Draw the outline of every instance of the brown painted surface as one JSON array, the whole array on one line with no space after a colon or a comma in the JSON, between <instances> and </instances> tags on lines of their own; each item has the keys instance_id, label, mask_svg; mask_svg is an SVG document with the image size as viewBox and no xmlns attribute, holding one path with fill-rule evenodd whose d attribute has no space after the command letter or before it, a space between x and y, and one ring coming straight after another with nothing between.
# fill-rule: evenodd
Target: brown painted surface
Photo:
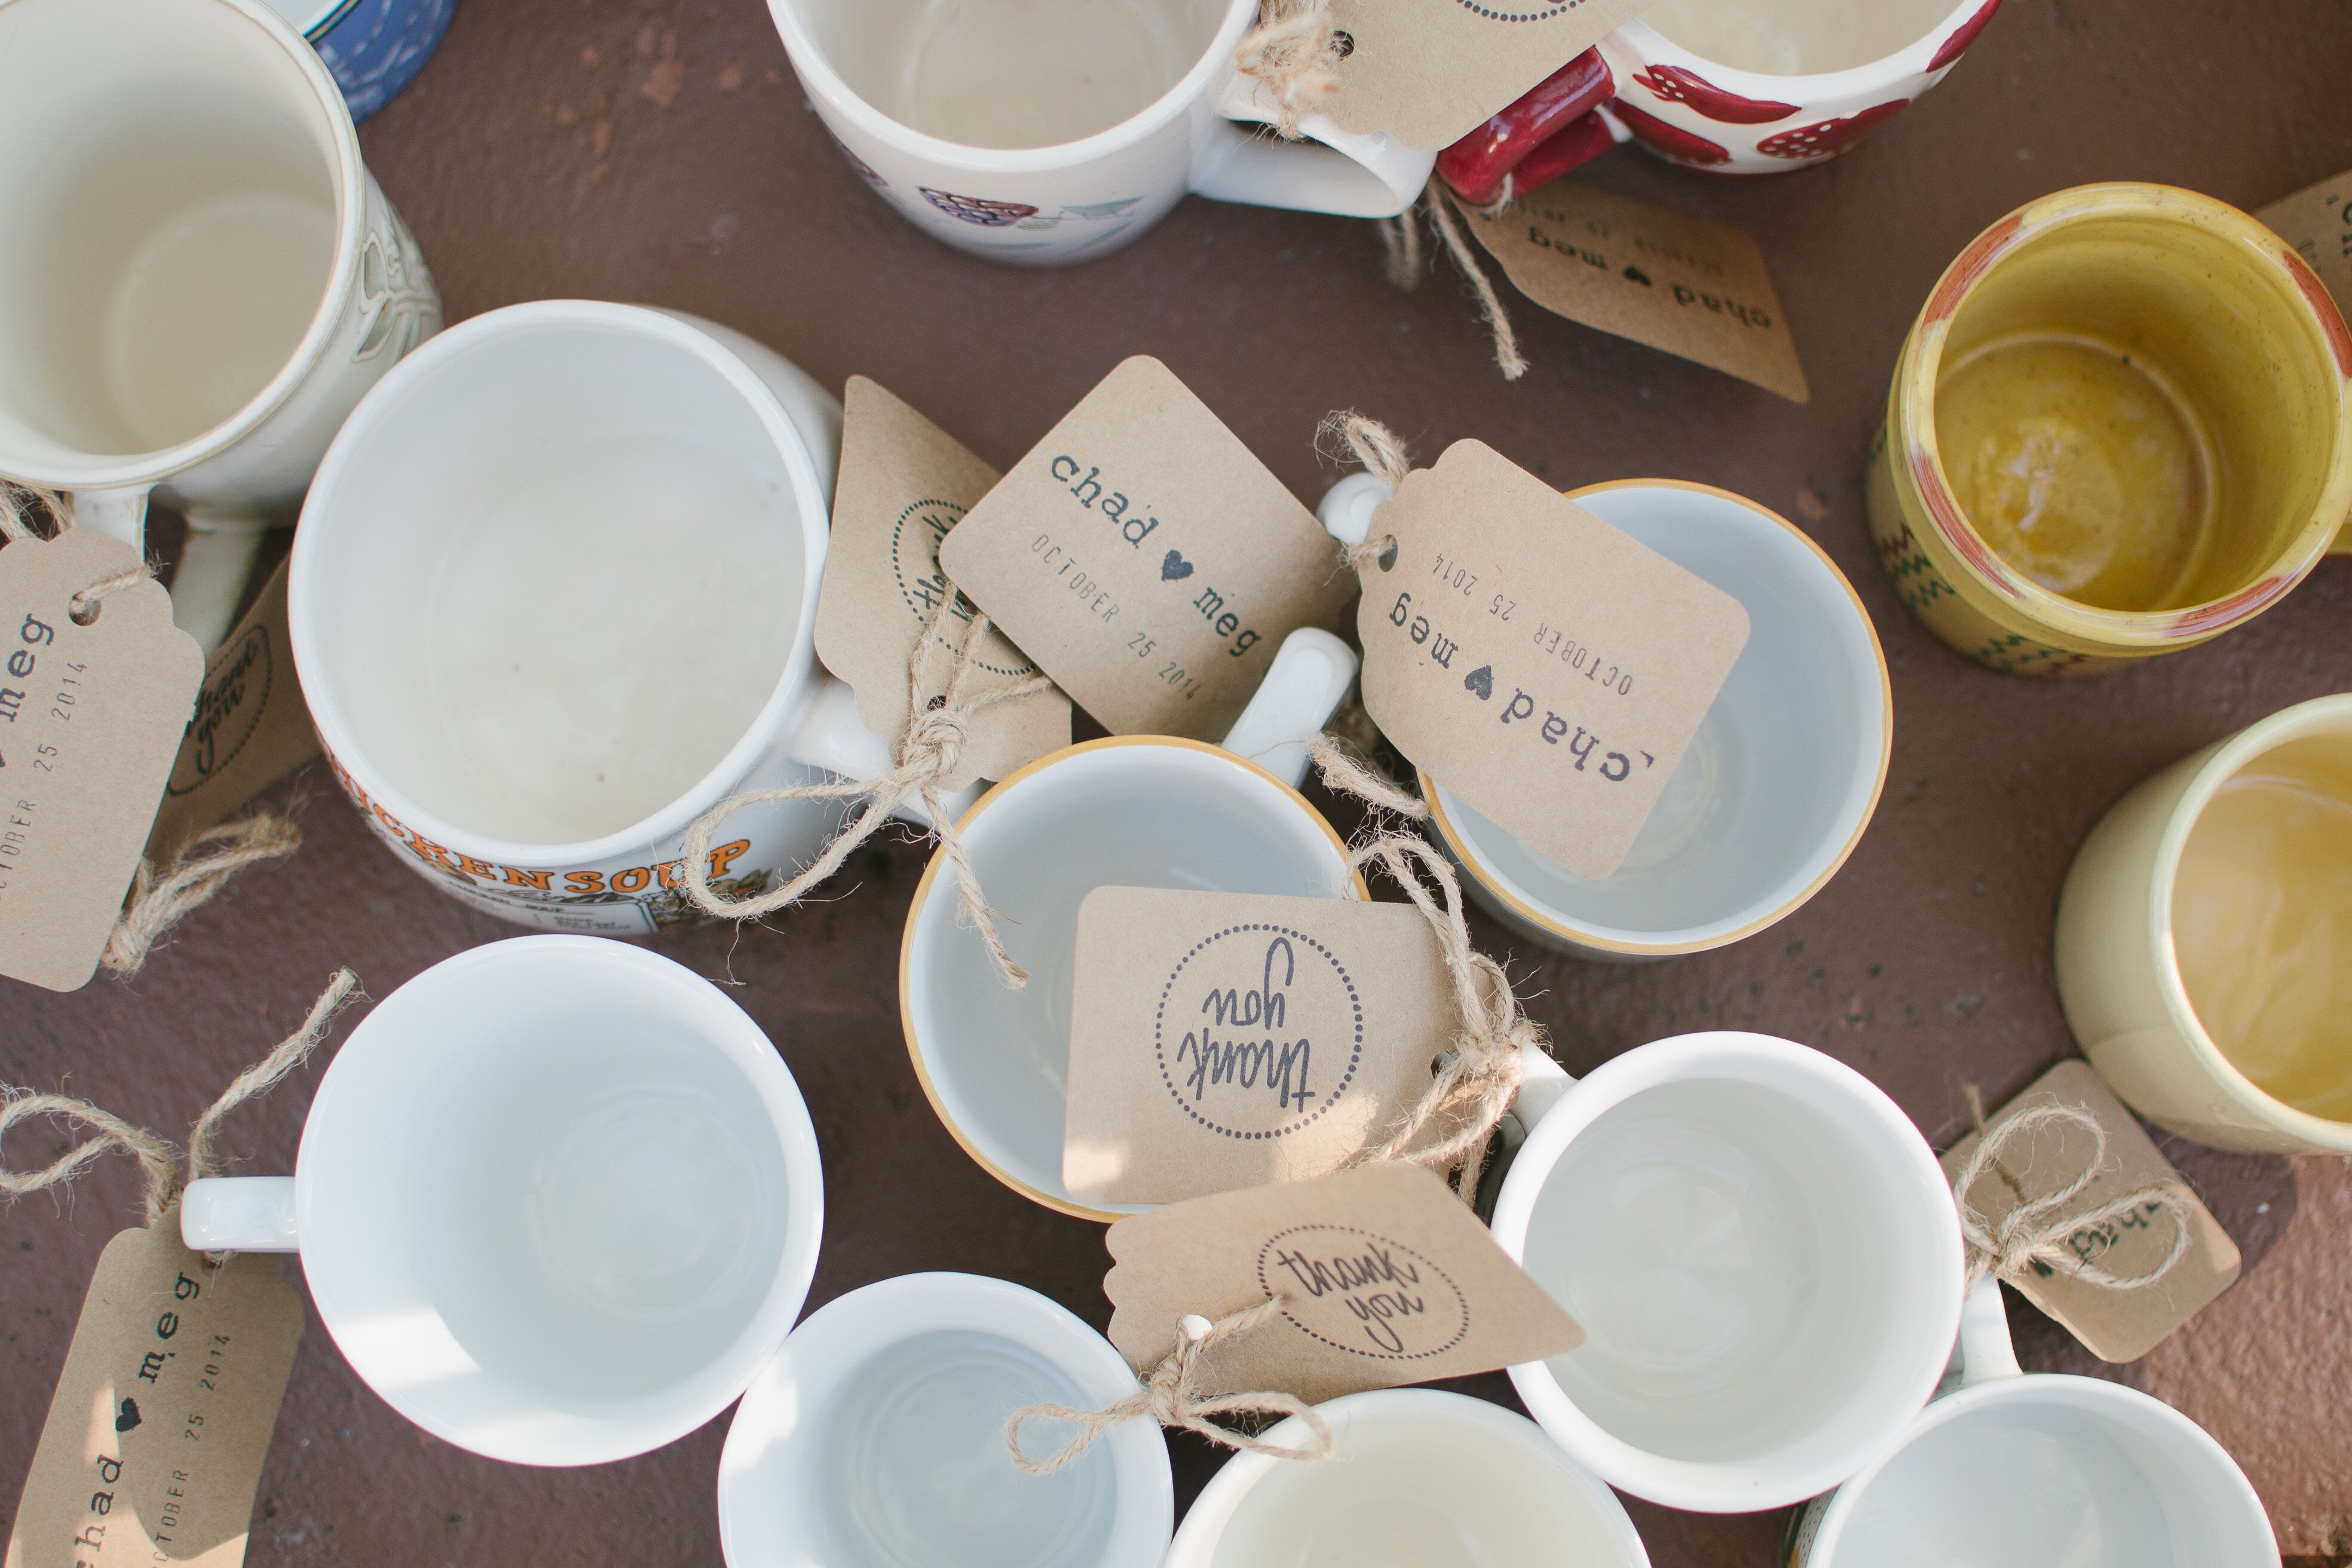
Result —
<instances>
[{"instance_id":1,"label":"brown painted surface","mask_svg":"<svg viewBox=\"0 0 2352 1568\"><path fill-rule=\"evenodd\" d=\"M465 0L438 58L362 136L373 169L419 235L455 319L538 296L588 296L684 307L753 333L832 384L863 371L908 396L990 461L1005 467L1124 354L1161 355L1307 500L1328 480L1308 441L1326 410L1354 405L1391 423L1425 456L1475 436L1564 486L1653 474L1734 488L1798 519L1853 577L1884 637L1896 688L1896 753L1879 817L1841 877L1783 926L1724 952L1633 969L1551 958L1479 921L1577 1071L1653 1037L1727 1023L1809 1041L1872 1074L1940 1145L1961 1128L1966 1082L1997 1103L2071 1048L2050 977L2051 915L2065 862L2103 808L2148 771L2284 704L2352 686L2352 565L2333 562L2253 626L2195 651L2082 684L2035 684L1969 666L1911 623L1870 561L1858 478L1902 332L1943 267L1979 230L2031 196L2093 178L2158 178L2254 207L2352 164L2352 11L2330 0L2167 6L2161 26L2129 0L2011 0L1948 82L1836 163L1765 181L1712 180L1621 150L1591 179L1753 232L1769 258L1816 393L1809 407L1522 308L1517 320L1533 370L1515 386L1495 374L1465 289L1444 269L1411 295L1385 284L1367 226L1191 202L1131 249L1073 272L1018 273L962 258L918 236L863 187L807 111L763 8L752 1ZM937 1124L907 1066L894 994L898 935L924 855L899 846L860 854L845 896L754 931L672 937L661 949L734 992L773 1037L807 1093L825 1154L832 1211L813 1305L879 1278L924 1268L986 1271L1031 1284L1103 1323L1099 1231L1026 1205L980 1174ZM509 931L436 893L374 843L315 766L291 785L310 842L290 863L251 871L130 984L106 979L62 999L11 984L0 997L0 1080L78 1093L172 1132L293 1022L340 963L379 998L436 960ZM316 1324L303 1346L263 1481L249 1562L413 1568L555 1560L638 1568L718 1563L712 1486L723 1423L646 1459L580 1474L506 1468L421 1437L358 1383ZM2352 1550L2352 1173L2342 1160L2228 1156L2170 1146L2247 1256L2243 1281L2140 1364L2104 1370L2012 1297L2026 1363L2122 1377L2207 1424L2252 1474L2291 1554ZM68 1198L32 1197L0 1216L0 1494L13 1502L97 1252L135 1209L133 1173L107 1161ZM1704 1519L1633 1507L1660 1568L1770 1563L1785 1517ZM226 1142L248 1173L289 1172L313 1070L236 1115ZM1175 1446L1186 1497L1215 1462L1188 1437ZM10 1151L20 1166L62 1142L41 1131Z\"/></svg>"}]
</instances>

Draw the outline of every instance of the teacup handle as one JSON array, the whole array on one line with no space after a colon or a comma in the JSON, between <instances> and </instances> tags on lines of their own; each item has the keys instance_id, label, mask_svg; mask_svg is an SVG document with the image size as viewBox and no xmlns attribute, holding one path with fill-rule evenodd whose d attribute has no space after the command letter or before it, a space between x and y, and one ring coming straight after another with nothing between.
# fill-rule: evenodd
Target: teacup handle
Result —
<instances>
[{"instance_id":1,"label":"teacup handle","mask_svg":"<svg viewBox=\"0 0 2352 1568\"><path fill-rule=\"evenodd\" d=\"M169 590L174 622L209 654L229 632L267 523L257 516L192 509L187 516L188 534ZM71 498L76 526L87 526L143 552L150 491L146 487L75 492Z\"/></svg>"},{"instance_id":2,"label":"teacup handle","mask_svg":"<svg viewBox=\"0 0 2352 1568\"><path fill-rule=\"evenodd\" d=\"M1989 1276L1972 1289L1963 1304L1958 1342L1961 1387L2021 1375L1998 1279Z\"/></svg>"},{"instance_id":3,"label":"teacup handle","mask_svg":"<svg viewBox=\"0 0 2352 1568\"><path fill-rule=\"evenodd\" d=\"M193 1250L209 1252L291 1253L298 1250L294 1180L289 1177L209 1177L191 1182L181 1197L180 1220L183 1243Z\"/></svg>"},{"instance_id":4,"label":"teacup handle","mask_svg":"<svg viewBox=\"0 0 2352 1568\"><path fill-rule=\"evenodd\" d=\"M866 727L857 715L854 692L847 684L824 674L799 725L786 742L785 752L792 761L857 782L870 781L889 772L894 764L887 744ZM943 795L942 802L951 819L960 818L982 792L977 781L962 789ZM935 825L919 801L909 800L892 815L927 831Z\"/></svg>"},{"instance_id":5,"label":"teacup handle","mask_svg":"<svg viewBox=\"0 0 2352 1568\"><path fill-rule=\"evenodd\" d=\"M1321 732L1354 682L1360 663L1353 650L1328 631L1311 626L1297 628L1286 637L1255 694L1223 741L1223 749L1255 763L1297 788L1304 782L1310 764L1308 744Z\"/></svg>"},{"instance_id":6,"label":"teacup handle","mask_svg":"<svg viewBox=\"0 0 2352 1568\"><path fill-rule=\"evenodd\" d=\"M1341 131L1323 115L1306 115L1297 123L1311 142L1285 142L1265 133L1264 127L1276 117L1269 89L1255 79L1230 70L1215 101L1218 117L1195 147L1189 188L1212 199L1366 218L1393 217L1411 208L1428 182L1437 154L1412 151L1384 134L1358 134Z\"/></svg>"}]
</instances>

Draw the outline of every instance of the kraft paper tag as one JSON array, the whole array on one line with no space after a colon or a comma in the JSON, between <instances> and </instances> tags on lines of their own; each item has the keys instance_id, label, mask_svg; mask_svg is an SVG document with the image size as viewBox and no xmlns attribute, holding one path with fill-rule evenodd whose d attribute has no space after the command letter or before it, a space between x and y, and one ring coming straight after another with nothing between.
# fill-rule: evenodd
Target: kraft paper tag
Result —
<instances>
[{"instance_id":1,"label":"kraft paper tag","mask_svg":"<svg viewBox=\"0 0 2352 1568\"><path fill-rule=\"evenodd\" d=\"M2286 240L2320 278L2343 310L2352 315L2352 171L2314 185L2261 210L2255 216Z\"/></svg>"},{"instance_id":2,"label":"kraft paper tag","mask_svg":"<svg viewBox=\"0 0 2352 1568\"><path fill-rule=\"evenodd\" d=\"M1802 405L1810 392L1759 246L1739 229L1668 211L1574 181L1562 181L1517 199L1496 216L1456 203L1471 230L1523 294L1556 314L1735 375Z\"/></svg>"},{"instance_id":3,"label":"kraft paper tag","mask_svg":"<svg viewBox=\"0 0 2352 1568\"><path fill-rule=\"evenodd\" d=\"M196 1568L236 1568L244 1559L256 1489L304 1324L301 1304L273 1256L238 1255L217 1268L181 1244L176 1209L156 1226L119 1232L100 1255L26 1481L8 1542L5 1568L89 1568L168 1563Z\"/></svg>"},{"instance_id":4,"label":"kraft paper tag","mask_svg":"<svg viewBox=\"0 0 2352 1568\"><path fill-rule=\"evenodd\" d=\"M2144 1356L2238 1278L2240 1251L2195 1194L2088 1063L2074 1059L2058 1065L1987 1121L1988 1131L2031 1107L2057 1103L2076 1107L2095 1116L2108 1137L2105 1166L2076 1201L2086 1213L2135 1188L2157 1184L2175 1192L2191 1218L2189 1248L2166 1274L2150 1284L2125 1290L2098 1286L2039 1264L2013 1286L2103 1361L2124 1363ZM2030 1148L2011 1148L1968 1195L1976 1210L1995 1226L2014 1206L2063 1188L2088 1163L2095 1144L2087 1130L2056 1126L2035 1131ZM2151 1205L2138 1215L2075 1231L2064 1243L2076 1258L2127 1279L2158 1265L2174 1243L2173 1219ZM1942 1157L1947 1177L1956 1177L1979 1143L1973 1131Z\"/></svg>"},{"instance_id":5,"label":"kraft paper tag","mask_svg":"<svg viewBox=\"0 0 2352 1568\"><path fill-rule=\"evenodd\" d=\"M1404 754L1510 834L1580 878L1601 878L1618 869L1746 642L1749 620L1739 601L1608 525L1481 443L1464 440L1448 448L1433 468L1414 471L1372 520L1371 539L1394 538L1395 555L1365 569L1359 616L1364 705L1376 724Z\"/></svg>"},{"instance_id":6,"label":"kraft paper tag","mask_svg":"<svg viewBox=\"0 0 2352 1568\"><path fill-rule=\"evenodd\" d=\"M1582 1343L1583 1332L1565 1310L1510 1258L1487 1230L1437 1176L1415 1165L1389 1163L1344 1171L1315 1180L1198 1198L1120 1220L1107 1234L1114 1263L1104 1287L1115 1308L1108 1335L1137 1370L1147 1373L1169 1354L1186 1313L1214 1320L1280 1296L1281 1316L1208 1352L1203 1364L1202 1391L1283 1390L1313 1403L1352 1392L1473 1374L1564 1353Z\"/></svg>"},{"instance_id":7,"label":"kraft paper tag","mask_svg":"<svg viewBox=\"0 0 2352 1568\"><path fill-rule=\"evenodd\" d=\"M1348 51L1339 68L1337 90L1318 107L1341 129L1359 133L1384 132L1416 151L1439 151L1467 134L1649 5L1653 0L1333 0L1331 11L1336 28L1346 35Z\"/></svg>"},{"instance_id":8,"label":"kraft paper tag","mask_svg":"<svg viewBox=\"0 0 2352 1568\"><path fill-rule=\"evenodd\" d=\"M853 375L845 387L843 453L814 633L817 653L828 669L853 688L860 719L872 732L896 742L910 722L909 662L947 588L939 560L940 543L997 481L999 474L923 416L870 379ZM976 778L999 779L1071 741L1071 702L1062 692L1050 690L987 707L974 715L961 763L941 787L960 789ZM992 626L978 642L968 690L976 696L1036 675L1036 667ZM923 651L925 689L944 692L972 615L962 597Z\"/></svg>"},{"instance_id":9,"label":"kraft paper tag","mask_svg":"<svg viewBox=\"0 0 2352 1568\"><path fill-rule=\"evenodd\" d=\"M1087 895L1078 916L1066 1116L1064 1184L1082 1203L1154 1204L1323 1175L1386 1139L1431 1083L1433 1064L1462 1026L1442 951L1426 918L1408 904L1106 886Z\"/></svg>"},{"instance_id":10,"label":"kraft paper tag","mask_svg":"<svg viewBox=\"0 0 2352 1568\"><path fill-rule=\"evenodd\" d=\"M1159 360L1139 356L1124 361L972 509L939 552L948 576L1080 705L1114 734L1157 733L1217 742L1239 716L1286 636L1302 626L1331 626L1353 589L1316 519Z\"/></svg>"},{"instance_id":11,"label":"kraft paper tag","mask_svg":"<svg viewBox=\"0 0 2352 1568\"><path fill-rule=\"evenodd\" d=\"M158 810L205 669L195 641L173 625L167 592L150 580L106 595L88 626L76 623L68 609L73 595L140 564L132 547L83 528L69 528L53 542L28 537L0 548L0 973L57 991L75 990L90 979L115 921Z\"/></svg>"},{"instance_id":12,"label":"kraft paper tag","mask_svg":"<svg viewBox=\"0 0 2352 1568\"><path fill-rule=\"evenodd\" d=\"M235 630L210 657L144 852L149 859L163 864L193 837L227 818L261 790L320 752L291 658L287 604L288 562L281 562Z\"/></svg>"}]
</instances>

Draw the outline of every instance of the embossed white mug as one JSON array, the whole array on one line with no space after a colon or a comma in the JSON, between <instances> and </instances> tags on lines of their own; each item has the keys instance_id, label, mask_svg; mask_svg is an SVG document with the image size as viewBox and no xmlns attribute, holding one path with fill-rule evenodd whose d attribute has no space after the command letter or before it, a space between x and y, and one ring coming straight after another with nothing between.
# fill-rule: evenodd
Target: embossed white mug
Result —
<instances>
[{"instance_id":1,"label":"embossed white mug","mask_svg":"<svg viewBox=\"0 0 2352 1568\"><path fill-rule=\"evenodd\" d=\"M185 512L190 532L172 590L175 620L209 648L227 632L262 529L290 521L329 442L360 398L398 359L441 326L441 303L414 239L364 166L346 100L311 47L269 6L251 0L0 0L0 50L8 82L0 98L0 474L68 493L77 522L141 546L151 494Z\"/></svg>"}]
</instances>

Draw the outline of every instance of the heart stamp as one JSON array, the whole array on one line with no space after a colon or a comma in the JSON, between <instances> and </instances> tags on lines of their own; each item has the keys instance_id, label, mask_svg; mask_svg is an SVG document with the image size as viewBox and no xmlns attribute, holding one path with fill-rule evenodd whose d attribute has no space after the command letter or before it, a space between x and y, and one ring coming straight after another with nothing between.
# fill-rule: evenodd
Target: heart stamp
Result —
<instances>
[{"instance_id":1,"label":"heart stamp","mask_svg":"<svg viewBox=\"0 0 2352 1568\"><path fill-rule=\"evenodd\" d=\"M1192 575L1194 569L1192 563L1185 560L1178 550L1171 549L1166 552L1161 565L1160 575L1162 581L1179 581Z\"/></svg>"},{"instance_id":2,"label":"heart stamp","mask_svg":"<svg viewBox=\"0 0 2352 1568\"><path fill-rule=\"evenodd\" d=\"M142 1418L134 1399L125 1397L120 1401L120 1411L114 1422L115 1430L119 1433L127 1433L141 1425Z\"/></svg>"},{"instance_id":3,"label":"heart stamp","mask_svg":"<svg viewBox=\"0 0 2352 1568\"><path fill-rule=\"evenodd\" d=\"M1464 687L1483 700L1490 700L1493 692L1493 674L1491 666L1481 666L1467 676L1464 681Z\"/></svg>"}]
</instances>

